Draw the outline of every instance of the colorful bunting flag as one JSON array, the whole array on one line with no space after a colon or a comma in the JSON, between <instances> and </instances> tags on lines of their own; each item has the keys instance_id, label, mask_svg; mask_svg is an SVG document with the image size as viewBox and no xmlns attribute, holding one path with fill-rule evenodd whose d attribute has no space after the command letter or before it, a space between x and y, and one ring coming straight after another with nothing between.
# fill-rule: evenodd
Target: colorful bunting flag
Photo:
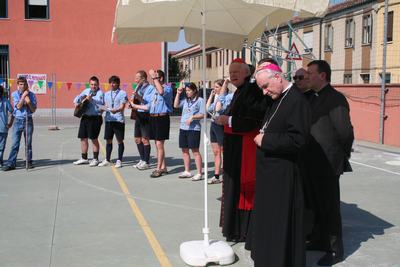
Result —
<instances>
[{"instance_id":1,"label":"colorful bunting flag","mask_svg":"<svg viewBox=\"0 0 400 267\"><path fill-rule=\"evenodd\" d=\"M90 86L90 84L89 83L85 83L85 88L89 88Z\"/></svg>"},{"instance_id":2,"label":"colorful bunting flag","mask_svg":"<svg viewBox=\"0 0 400 267\"><path fill-rule=\"evenodd\" d=\"M53 85L53 82L52 81L48 81L47 84L48 88L51 89Z\"/></svg>"},{"instance_id":3,"label":"colorful bunting flag","mask_svg":"<svg viewBox=\"0 0 400 267\"><path fill-rule=\"evenodd\" d=\"M0 79L0 84L4 83L4 80L2 79Z\"/></svg>"},{"instance_id":4,"label":"colorful bunting flag","mask_svg":"<svg viewBox=\"0 0 400 267\"><path fill-rule=\"evenodd\" d=\"M33 80L28 80L29 87L33 87L32 86L34 82Z\"/></svg>"},{"instance_id":5,"label":"colorful bunting flag","mask_svg":"<svg viewBox=\"0 0 400 267\"><path fill-rule=\"evenodd\" d=\"M38 84L40 89L42 89L42 88L44 81L42 80L38 80Z\"/></svg>"},{"instance_id":6,"label":"colorful bunting flag","mask_svg":"<svg viewBox=\"0 0 400 267\"><path fill-rule=\"evenodd\" d=\"M135 84L137 83L132 83L132 89L135 90L137 85Z\"/></svg>"},{"instance_id":7,"label":"colorful bunting flag","mask_svg":"<svg viewBox=\"0 0 400 267\"><path fill-rule=\"evenodd\" d=\"M67 89L70 90L72 85L72 82L67 82L66 85L67 85Z\"/></svg>"},{"instance_id":8,"label":"colorful bunting flag","mask_svg":"<svg viewBox=\"0 0 400 267\"><path fill-rule=\"evenodd\" d=\"M11 88L15 80L16 79L9 79L9 84L10 88Z\"/></svg>"},{"instance_id":9,"label":"colorful bunting flag","mask_svg":"<svg viewBox=\"0 0 400 267\"><path fill-rule=\"evenodd\" d=\"M56 84L56 88L59 89L61 89L63 85L63 82L57 82Z\"/></svg>"},{"instance_id":10,"label":"colorful bunting flag","mask_svg":"<svg viewBox=\"0 0 400 267\"><path fill-rule=\"evenodd\" d=\"M128 86L127 82L126 84L125 82L123 85L123 90L126 90Z\"/></svg>"},{"instance_id":11,"label":"colorful bunting flag","mask_svg":"<svg viewBox=\"0 0 400 267\"><path fill-rule=\"evenodd\" d=\"M107 91L108 91L109 87L109 84L108 83L104 83L104 90Z\"/></svg>"},{"instance_id":12,"label":"colorful bunting flag","mask_svg":"<svg viewBox=\"0 0 400 267\"><path fill-rule=\"evenodd\" d=\"M79 82L78 83L77 82L75 86L79 91L80 89L82 84Z\"/></svg>"}]
</instances>

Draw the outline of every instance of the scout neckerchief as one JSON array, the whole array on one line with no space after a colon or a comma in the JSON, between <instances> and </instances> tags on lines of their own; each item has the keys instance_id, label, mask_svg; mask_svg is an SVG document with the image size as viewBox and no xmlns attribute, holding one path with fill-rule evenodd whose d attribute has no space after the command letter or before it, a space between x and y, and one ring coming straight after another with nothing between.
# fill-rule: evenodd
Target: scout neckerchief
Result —
<instances>
[{"instance_id":1,"label":"scout neckerchief","mask_svg":"<svg viewBox=\"0 0 400 267\"><path fill-rule=\"evenodd\" d=\"M186 98L187 104L187 112L190 113L191 111L191 107L195 104L196 104L199 98L200 97L197 97L193 100L189 98Z\"/></svg>"}]
</instances>

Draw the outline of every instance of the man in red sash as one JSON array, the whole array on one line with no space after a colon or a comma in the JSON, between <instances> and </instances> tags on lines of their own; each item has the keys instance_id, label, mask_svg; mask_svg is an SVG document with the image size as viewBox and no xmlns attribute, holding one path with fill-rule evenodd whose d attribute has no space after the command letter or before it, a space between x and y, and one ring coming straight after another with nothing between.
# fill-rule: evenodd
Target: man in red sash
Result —
<instances>
[{"instance_id":1,"label":"man in red sash","mask_svg":"<svg viewBox=\"0 0 400 267\"><path fill-rule=\"evenodd\" d=\"M254 137L258 134L264 114L266 110L268 98L263 96L262 92L255 83L250 83L250 70L247 64L241 59L234 59L229 68L230 79L231 83L238 89L235 92L230 105L226 110L225 115L218 116L215 121L217 124L224 125L223 166L223 191L220 222L222 228L222 232L228 241L235 241L240 242L245 241L247 236L250 218L253 207L255 187L255 168L256 146L253 141Z\"/></svg>"}]
</instances>

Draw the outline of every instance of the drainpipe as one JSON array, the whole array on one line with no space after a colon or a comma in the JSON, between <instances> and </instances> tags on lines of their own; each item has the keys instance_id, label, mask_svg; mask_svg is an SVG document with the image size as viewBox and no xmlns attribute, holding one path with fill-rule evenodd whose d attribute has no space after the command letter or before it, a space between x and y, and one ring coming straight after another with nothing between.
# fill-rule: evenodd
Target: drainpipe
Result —
<instances>
[{"instance_id":1,"label":"drainpipe","mask_svg":"<svg viewBox=\"0 0 400 267\"><path fill-rule=\"evenodd\" d=\"M388 20L388 0L385 0L384 19L384 25L383 56L382 68L381 85L381 98L380 119L380 127L379 138L380 144L384 144L384 122L386 118L385 111L385 96L387 91L385 87L386 87L386 65L387 43L387 32L388 24L387 26Z\"/></svg>"}]
</instances>

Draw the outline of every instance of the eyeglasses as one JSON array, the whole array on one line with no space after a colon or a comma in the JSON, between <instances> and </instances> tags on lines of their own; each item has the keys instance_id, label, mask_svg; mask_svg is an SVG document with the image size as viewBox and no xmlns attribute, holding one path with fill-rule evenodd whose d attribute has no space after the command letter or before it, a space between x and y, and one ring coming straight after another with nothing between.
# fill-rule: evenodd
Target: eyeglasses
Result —
<instances>
[{"instance_id":1,"label":"eyeglasses","mask_svg":"<svg viewBox=\"0 0 400 267\"><path fill-rule=\"evenodd\" d=\"M293 80L303 80L304 79L304 75L295 75L294 77L293 75Z\"/></svg>"}]
</instances>

